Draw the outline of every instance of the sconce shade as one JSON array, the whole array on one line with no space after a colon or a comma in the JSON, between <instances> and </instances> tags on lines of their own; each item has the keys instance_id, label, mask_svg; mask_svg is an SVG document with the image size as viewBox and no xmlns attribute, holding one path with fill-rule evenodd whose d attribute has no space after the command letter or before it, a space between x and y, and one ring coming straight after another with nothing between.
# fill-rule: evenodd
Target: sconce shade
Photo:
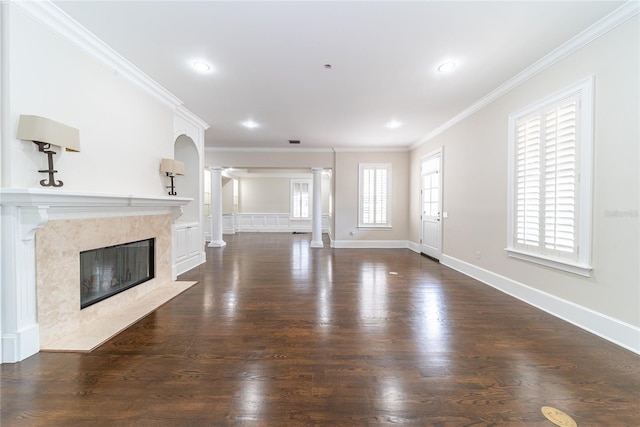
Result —
<instances>
[{"instance_id":1,"label":"sconce shade","mask_svg":"<svg viewBox=\"0 0 640 427\"><path fill-rule=\"evenodd\" d=\"M184 175L184 164L183 162L171 159L161 159L160 171L168 174L169 175Z\"/></svg>"},{"instance_id":2,"label":"sconce shade","mask_svg":"<svg viewBox=\"0 0 640 427\"><path fill-rule=\"evenodd\" d=\"M173 159L161 159L160 171L164 173L172 173L173 171Z\"/></svg>"},{"instance_id":3,"label":"sconce shade","mask_svg":"<svg viewBox=\"0 0 640 427\"><path fill-rule=\"evenodd\" d=\"M185 169L184 162L174 160L174 173L177 175L184 175Z\"/></svg>"},{"instance_id":4,"label":"sconce shade","mask_svg":"<svg viewBox=\"0 0 640 427\"><path fill-rule=\"evenodd\" d=\"M21 115L19 121L17 136L18 139L23 140L40 142L63 147L70 151L80 152L79 130L74 128L43 117L32 115Z\"/></svg>"}]
</instances>

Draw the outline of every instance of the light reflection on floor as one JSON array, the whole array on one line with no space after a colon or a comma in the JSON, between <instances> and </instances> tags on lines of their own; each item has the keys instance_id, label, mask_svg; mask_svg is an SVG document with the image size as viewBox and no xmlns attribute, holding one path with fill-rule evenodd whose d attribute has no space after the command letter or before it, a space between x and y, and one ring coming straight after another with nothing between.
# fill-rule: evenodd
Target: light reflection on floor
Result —
<instances>
[{"instance_id":1,"label":"light reflection on floor","mask_svg":"<svg viewBox=\"0 0 640 427\"><path fill-rule=\"evenodd\" d=\"M385 325L388 314L388 309L387 280L388 272L386 268L378 266L374 263L364 262L360 270L360 283L358 300L359 304L359 315L363 322L372 326Z\"/></svg>"}]
</instances>

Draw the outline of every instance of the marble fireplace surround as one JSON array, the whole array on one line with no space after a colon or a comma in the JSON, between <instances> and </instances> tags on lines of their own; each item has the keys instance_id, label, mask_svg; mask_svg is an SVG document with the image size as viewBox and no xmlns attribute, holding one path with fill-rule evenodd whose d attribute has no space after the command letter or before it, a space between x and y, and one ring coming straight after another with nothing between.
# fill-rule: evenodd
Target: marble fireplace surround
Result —
<instances>
[{"instance_id":1,"label":"marble fireplace surround","mask_svg":"<svg viewBox=\"0 0 640 427\"><path fill-rule=\"evenodd\" d=\"M83 193L38 189L0 189L2 207L2 362L13 362L21 360L41 350L76 351L88 351L194 284L195 282L172 282L172 230L174 221L181 215L181 207L192 200L188 198ZM155 278L80 311L79 280L79 251L145 239L155 237Z\"/></svg>"}]
</instances>

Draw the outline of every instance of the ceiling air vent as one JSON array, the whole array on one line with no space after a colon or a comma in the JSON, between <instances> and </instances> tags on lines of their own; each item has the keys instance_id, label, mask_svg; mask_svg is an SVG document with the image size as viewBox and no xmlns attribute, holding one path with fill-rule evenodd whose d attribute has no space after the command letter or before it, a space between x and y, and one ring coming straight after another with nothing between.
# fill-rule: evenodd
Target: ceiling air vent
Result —
<instances>
[{"instance_id":1,"label":"ceiling air vent","mask_svg":"<svg viewBox=\"0 0 640 427\"><path fill-rule=\"evenodd\" d=\"M300 144L300 140L289 140L289 143L292 144Z\"/></svg>"}]
</instances>

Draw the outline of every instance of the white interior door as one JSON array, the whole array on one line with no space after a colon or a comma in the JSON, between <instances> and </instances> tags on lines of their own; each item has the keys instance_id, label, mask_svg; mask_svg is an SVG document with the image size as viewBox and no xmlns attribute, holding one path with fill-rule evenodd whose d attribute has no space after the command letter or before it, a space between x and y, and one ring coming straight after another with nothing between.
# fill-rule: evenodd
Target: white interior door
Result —
<instances>
[{"instance_id":1,"label":"white interior door","mask_svg":"<svg viewBox=\"0 0 640 427\"><path fill-rule=\"evenodd\" d=\"M441 256L442 228L441 218L442 182L442 151L440 149L424 157L421 163L421 221L422 227L421 248L421 252L431 257L439 260Z\"/></svg>"}]
</instances>

